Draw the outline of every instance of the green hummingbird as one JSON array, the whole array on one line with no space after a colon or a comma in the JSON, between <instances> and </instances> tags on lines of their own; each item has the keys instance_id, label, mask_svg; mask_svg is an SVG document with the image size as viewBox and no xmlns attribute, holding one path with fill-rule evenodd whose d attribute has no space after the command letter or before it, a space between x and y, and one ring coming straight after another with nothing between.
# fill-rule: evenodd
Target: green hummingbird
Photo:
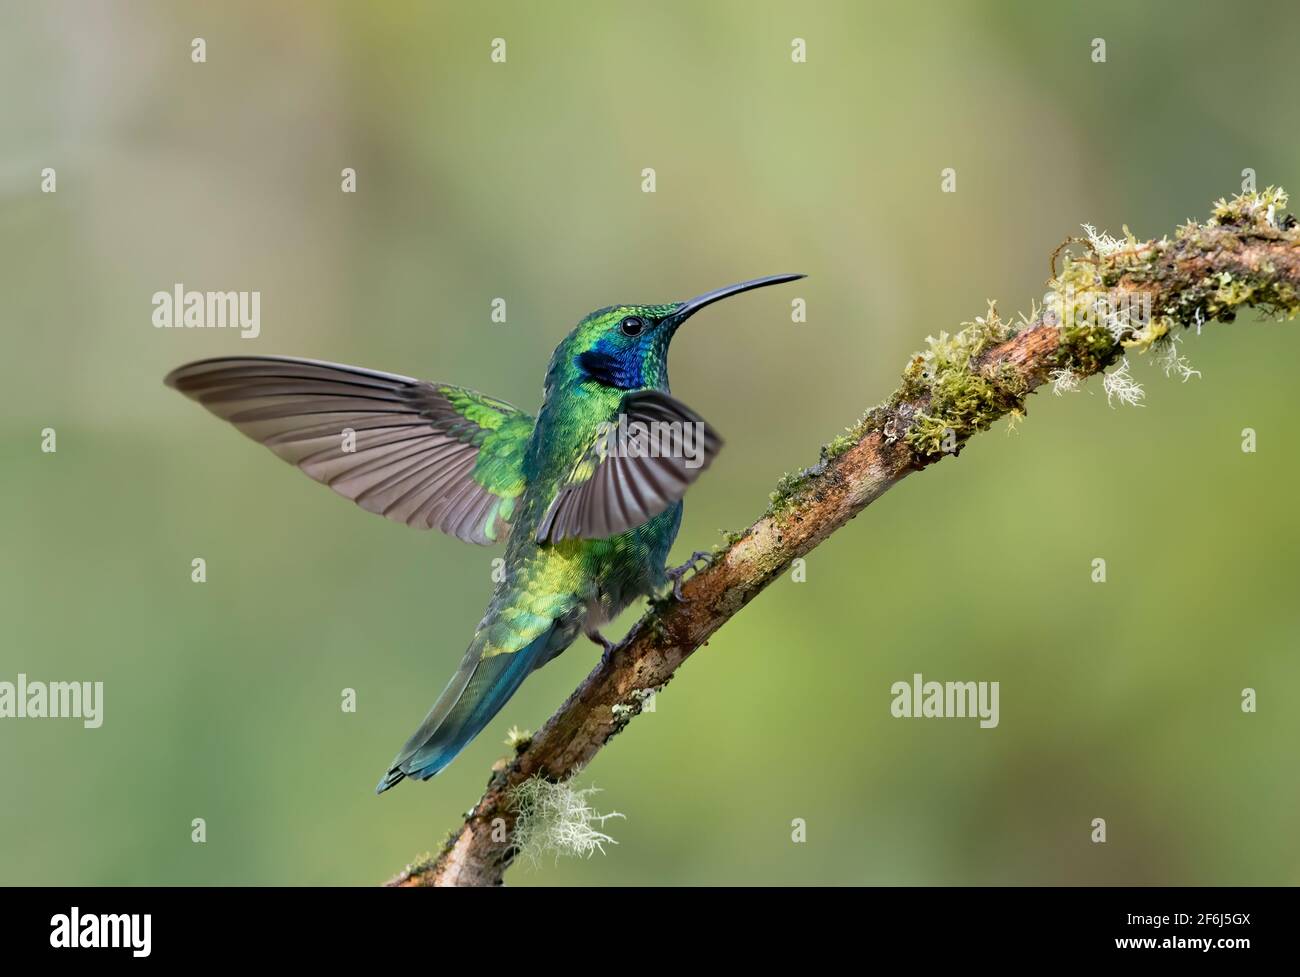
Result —
<instances>
[{"instance_id":1,"label":"green hummingbird","mask_svg":"<svg viewBox=\"0 0 1300 977\"><path fill-rule=\"evenodd\" d=\"M609 306L589 314L557 345L546 373L542 407L535 418L503 401L460 387L350 366L289 357L227 357L191 362L172 371L164 381L361 508L420 529L436 528L473 544L507 541L504 570L459 667L415 733L407 741L376 786L379 794L410 776L427 780L445 767L495 716L530 673L566 650L582 633L609 651L599 628L635 600L670 587L679 598L681 578L699 557L671 570L665 563L679 529L685 492L723 444L711 425L669 393L667 354L678 327L700 310L724 298L805 276L788 273L750 280L677 303Z\"/></svg>"}]
</instances>

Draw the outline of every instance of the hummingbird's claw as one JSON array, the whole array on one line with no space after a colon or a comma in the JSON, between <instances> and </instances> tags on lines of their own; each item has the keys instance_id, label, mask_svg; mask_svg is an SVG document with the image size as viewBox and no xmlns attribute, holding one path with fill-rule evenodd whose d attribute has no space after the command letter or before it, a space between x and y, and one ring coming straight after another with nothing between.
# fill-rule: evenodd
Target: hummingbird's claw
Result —
<instances>
[{"instance_id":1,"label":"hummingbird's claw","mask_svg":"<svg viewBox=\"0 0 1300 977\"><path fill-rule=\"evenodd\" d=\"M707 566L711 564L714 558L712 553L707 551L695 551L688 560L679 566L666 569L666 576L673 582L672 593L675 600L680 601L685 599L681 589L687 572L698 571L697 565L702 562Z\"/></svg>"},{"instance_id":2,"label":"hummingbird's claw","mask_svg":"<svg viewBox=\"0 0 1300 977\"><path fill-rule=\"evenodd\" d=\"M601 646L603 650L602 661L608 660L616 645L603 636L598 629L586 632L586 636L593 642Z\"/></svg>"}]
</instances>

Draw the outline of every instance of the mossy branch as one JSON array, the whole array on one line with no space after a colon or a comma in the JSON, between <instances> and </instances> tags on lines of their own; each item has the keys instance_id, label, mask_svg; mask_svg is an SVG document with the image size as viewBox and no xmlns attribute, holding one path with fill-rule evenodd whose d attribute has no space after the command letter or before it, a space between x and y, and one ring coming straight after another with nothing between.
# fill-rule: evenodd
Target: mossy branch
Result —
<instances>
[{"instance_id":1,"label":"mossy branch","mask_svg":"<svg viewBox=\"0 0 1300 977\"><path fill-rule=\"evenodd\" d=\"M1206 223L1190 222L1159 241L1116 240L1091 230L1078 256L1055 254L1047 301L1016 324L1004 322L993 307L953 336L942 333L908 363L895 394L823 448L818 464L781 481L765 514L747 530L729 537L710 565L685 583L683 602L657 601L531 739L519 739L513 756L494 765L485 793L438 855L408 867L388 885L498 885L517 850L513 837L518 787L533 778L559 784L574 776L640 711L648 692L665 686L685 660L774 579L903 478L959 451L969 438L1004 416L1022 417L1027 396L1050 379L1061 391L1105 370L1130 352L1162 348L1167 362L1182 365L1173 343L1181 329L1230 320L1248 306L1282 319L1300 314L1300 237L1293 217L1282 218L1286 194L1273 188L1218 202ZM1141 392L1127 378L1126 362L1106 377L1106 392L1133 401Z\"/></svg>"}]
</instances>

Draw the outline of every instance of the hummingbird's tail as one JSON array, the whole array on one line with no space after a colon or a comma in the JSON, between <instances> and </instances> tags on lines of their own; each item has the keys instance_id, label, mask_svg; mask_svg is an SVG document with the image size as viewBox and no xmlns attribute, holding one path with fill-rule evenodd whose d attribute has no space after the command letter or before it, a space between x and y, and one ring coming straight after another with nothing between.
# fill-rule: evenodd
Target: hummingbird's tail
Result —
<instances>
[{"instance_id":1,"label":"hummingbird's tail","mask_svg":"<svg viewBox=\"0 0 1300 977\"><path fill-rule=\"evenodd\" d=\"M376 793L381 793L408 777L426 780L438 773L485 727L515 692L530 672L547 661L554 650L550 645L553 626L518 651L482 657L483 641L476 639L470 646L461 664L419 728L408 740L376 788Z\"/></svg>"}]
</instances>

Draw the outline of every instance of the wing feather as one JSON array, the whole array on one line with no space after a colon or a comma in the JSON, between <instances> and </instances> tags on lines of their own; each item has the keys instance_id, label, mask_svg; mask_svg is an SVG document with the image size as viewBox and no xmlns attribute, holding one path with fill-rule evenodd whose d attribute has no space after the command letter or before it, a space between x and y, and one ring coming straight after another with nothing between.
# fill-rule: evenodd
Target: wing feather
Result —
<instances>
[{"instance_id":1,"label":"wing feather","mask_svg":"<svg viewBox=\"0 0 1300 977\"><path fill-rule=\"evenodd\" d=\"M646 522L680 500L722 447L720 436L699 415L664 392L649 390L631 392L622 399L619 410L627 422L617 430L635 431L634 424L645 424L648 430L672 433L667 445L659 438L647 438L640 456L620 444L611 452L606 429L601 432L579 460L539 521L535 536L542 542L556 542L570 538L604 538L620 534ZM699 448L698 464L692 464L685 447L688 427L691 446ZM668 425L657 429L650 425Z\"/></svg>"},{"instance_id":2,"label":"wing feather","mask_svg":"<svg viewBox=\"0 0 1300 977\"><path fill-rule=\"evenodd\" d=\"M510 527L504 513L524 490L523 448L533 428L533 418L508 404L464 388L333 363L285 357L228 357L194 362L174 370L164 381L312 477L365 509L418 528L439 528L469 542L488 543L503 539Z\"/></svg>"}]
</instances>

